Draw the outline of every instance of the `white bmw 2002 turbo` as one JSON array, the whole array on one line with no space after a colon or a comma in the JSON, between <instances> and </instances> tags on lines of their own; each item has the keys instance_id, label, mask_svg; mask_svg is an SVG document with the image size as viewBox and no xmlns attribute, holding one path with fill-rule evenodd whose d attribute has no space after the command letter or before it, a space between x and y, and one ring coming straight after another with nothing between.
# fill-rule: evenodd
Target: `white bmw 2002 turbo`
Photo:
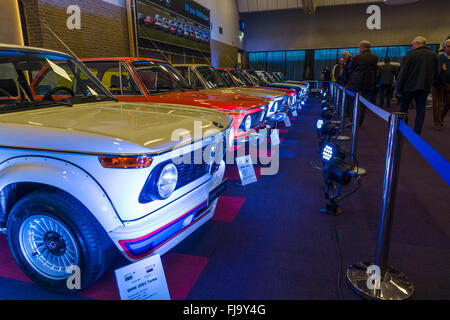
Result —
<instances>
[{"instance_id":1,"label":"white bmw 2002 turbo","mask_svg":"<svg viewBox=\"0 0 450 320\"><path fill-rule=\"evenodd\" d=\"M223 152L224 142L234 139L229 128L232 120L225 113L202 108L155 104L119 103L85 67L70 56L57 52L34 48L0 45L0 229L7 233L10 250L22 270L36 283L57 291L71 291L66 286L69 270L79 266L82 290L96 281L108 267L117 248L132 262L152 254L162 254L178 243L213 216L218 197L225 189Z\"/></svg>"}]
</instances>

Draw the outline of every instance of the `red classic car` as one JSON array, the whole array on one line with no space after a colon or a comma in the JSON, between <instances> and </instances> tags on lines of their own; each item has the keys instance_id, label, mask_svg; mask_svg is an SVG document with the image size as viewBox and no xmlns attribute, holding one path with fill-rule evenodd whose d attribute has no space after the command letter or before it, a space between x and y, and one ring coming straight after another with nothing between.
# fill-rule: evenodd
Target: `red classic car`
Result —
<instances>
[{"instance_id":1,"label":"red classic car","mask_svg":"<svg viewBox=\"0 0 450 320\"><path fill-rule=\"evenodd\" d=\"M253 133L265 125L265 120L268 104L268 99L243 94L225 93L214 93L202 91L195 91L181 74L167 62L149 58L121 57L113 57L111 58L91 58L82 60L90 70L120 101L165 103L210 108L225 112L231 116L233 120L234 137L235 141L248 141L258 139L258 134Z\"/></svg>"},{"instance_id":2,"label":"red classic car","mask_svg":"<svg viewBox=\"0 0 450 320\"><path fill-rule=\"evenodd\" d=\"M283 92L289 97L287 105L284 107L287 109L292 109L297 106L298 103L297 98L297 94L296 90L287 88L279 88L261 85L256 86L247 76L242 70L230 68L215 68L221 75L230 85L233 84L234 86L248 88L256 88L273 90Z\"/></svg>"}]
</instances>

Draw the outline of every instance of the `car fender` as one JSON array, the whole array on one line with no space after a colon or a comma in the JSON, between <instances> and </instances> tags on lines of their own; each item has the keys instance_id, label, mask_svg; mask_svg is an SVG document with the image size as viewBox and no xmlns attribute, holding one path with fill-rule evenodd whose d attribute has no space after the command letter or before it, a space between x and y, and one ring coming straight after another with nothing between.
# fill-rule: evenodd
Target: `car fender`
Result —
<instances>
[{"instance_id":1,"label":"car fender","mask_svg":"<svg viewBox=\"0 0 450 320\"><path fill-rule=\"evenodd\" d=\"M92 176L81 168L69 162L59 159L49 157L35 156L22 156L6 160L0 164L0 190L6 186L15 183L27 182L43 184L63 190L74 197L84 205L94 216L107 232L123 225L105 191Z\"/></svg>"}]
</instances>

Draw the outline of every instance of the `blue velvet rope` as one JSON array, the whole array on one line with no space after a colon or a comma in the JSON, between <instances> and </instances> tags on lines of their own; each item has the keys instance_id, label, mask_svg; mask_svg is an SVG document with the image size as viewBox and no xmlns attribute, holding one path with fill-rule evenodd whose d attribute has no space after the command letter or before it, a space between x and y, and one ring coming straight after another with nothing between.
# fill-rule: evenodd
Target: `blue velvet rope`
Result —
<instances>
[{"instance_id":1,"label":"blue velvet rope","mask_svg":"<svg viewBox=\"0 0 450 320\"><path fill-rule=\"evenodd\" d=\"M447 160L435 150L418 135L405 123L402 121L400 121L399 128L400 131L404 136L415 148L426 160L433 168L445 181L450 186L450 164L448 160Z\"/></svg>"},{"instance_id":2,"label":"blue velvet rope","mask_svg":"<svg viewBox=\"0 0 450 320\"><path fill-rule=\"evenodd\" d=\"M389 122L390 114L390 113L378 107L371 103L367 100L364 97L360 96L360 101L368 108L377 115L387 122L388 120Z\"/></svg>"}]
</instances>

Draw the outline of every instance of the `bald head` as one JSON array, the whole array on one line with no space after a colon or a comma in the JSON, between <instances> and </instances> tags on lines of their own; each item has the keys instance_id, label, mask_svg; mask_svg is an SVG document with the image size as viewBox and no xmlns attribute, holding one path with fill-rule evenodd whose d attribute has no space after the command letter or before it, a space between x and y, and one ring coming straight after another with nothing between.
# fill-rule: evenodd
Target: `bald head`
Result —
<instances>
[{"instance_id":1,"label":"bald head","mask_svg":"<svg viewBox=\"0 0 450 320\"><path fill-rule=\"evenodd\" d=\"M412 42L412 48L414 49L425 46L427 42L426 38L422 36L417 36Z\"/></svg>"}]
</instances>

